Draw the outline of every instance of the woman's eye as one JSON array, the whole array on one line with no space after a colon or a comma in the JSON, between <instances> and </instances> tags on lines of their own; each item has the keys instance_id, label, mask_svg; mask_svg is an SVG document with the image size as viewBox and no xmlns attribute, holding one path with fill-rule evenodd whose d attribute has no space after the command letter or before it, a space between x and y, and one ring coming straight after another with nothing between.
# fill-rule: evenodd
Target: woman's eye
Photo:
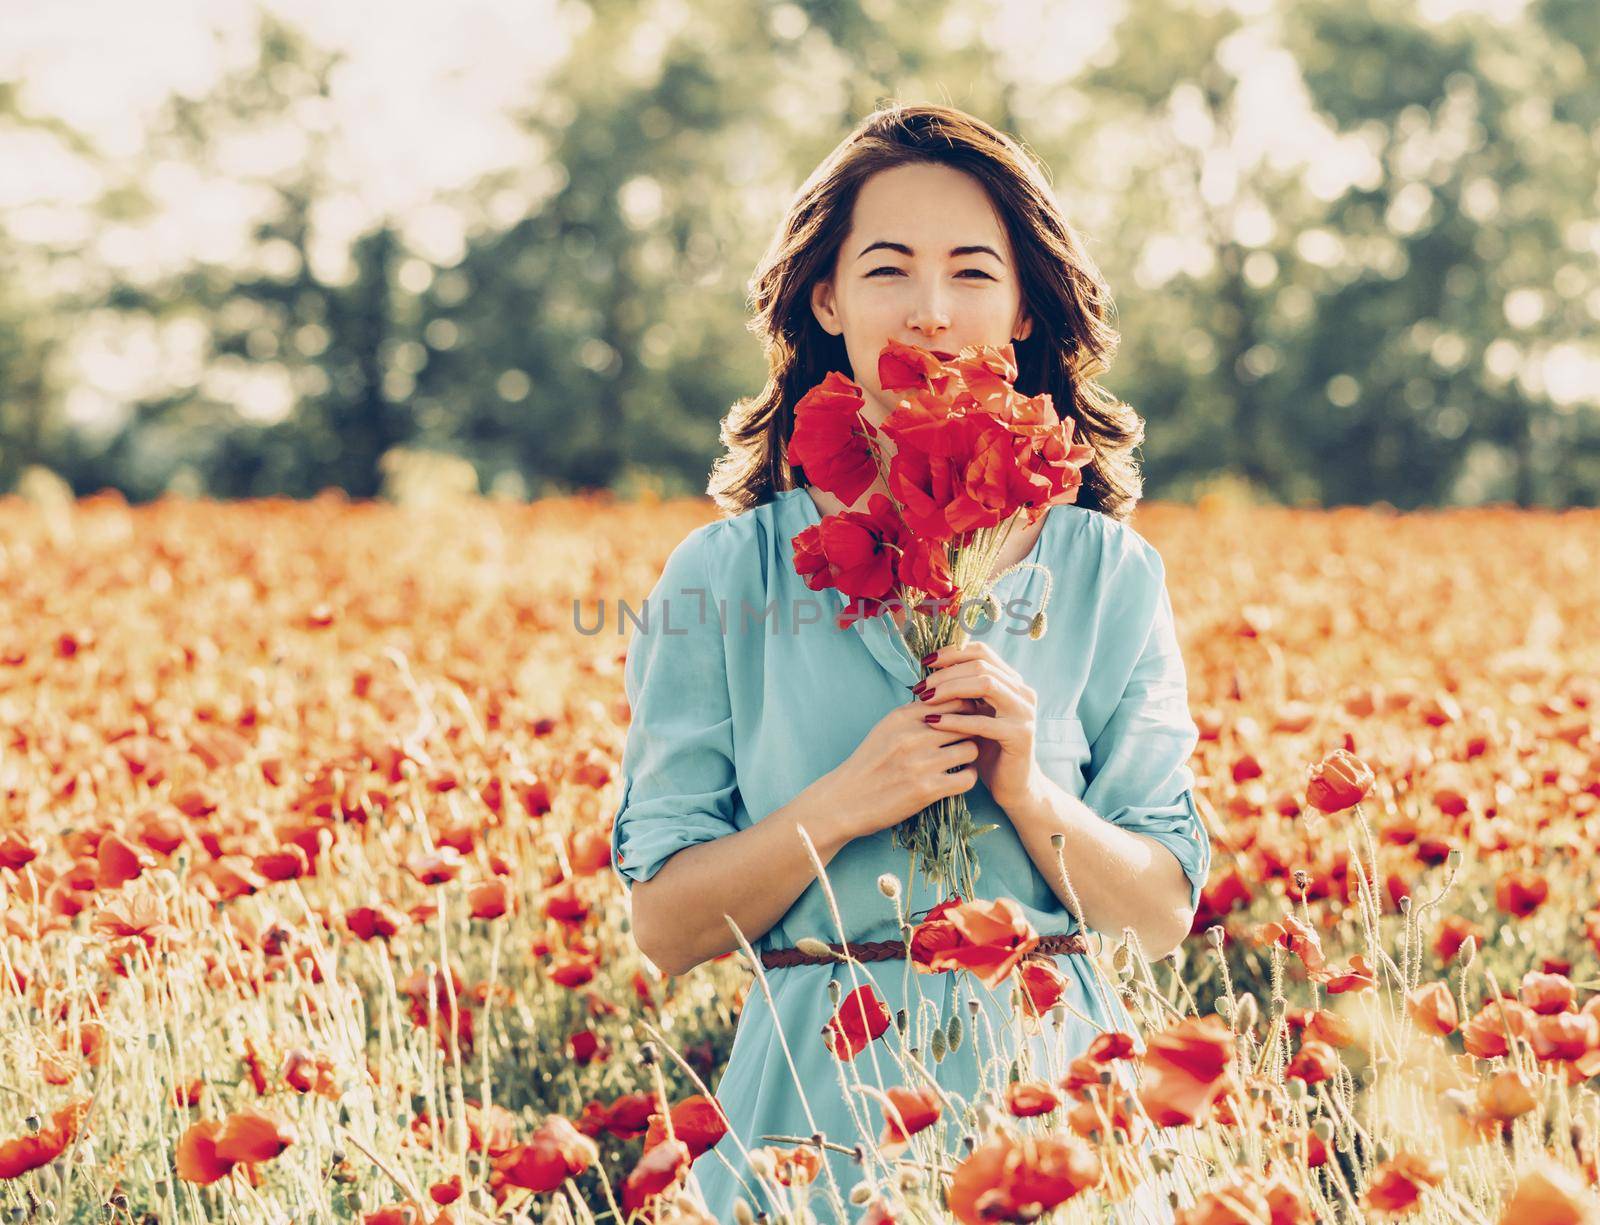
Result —
<instances>
[{"instance_id":1,"label":"woman's eye","mask_svg":"<svg viewBox=\"0 0 1600 1225\"><path fill-rule=\"evenodd\" d=\"M980 278L993 280L994 278L981 270L975 269L967 269L956 275L961 276L972 274ZM870 278L883 272L898 273L902 270L892 267L886 266L875 269L867 274Z\"/></svg>"}]
</instances>

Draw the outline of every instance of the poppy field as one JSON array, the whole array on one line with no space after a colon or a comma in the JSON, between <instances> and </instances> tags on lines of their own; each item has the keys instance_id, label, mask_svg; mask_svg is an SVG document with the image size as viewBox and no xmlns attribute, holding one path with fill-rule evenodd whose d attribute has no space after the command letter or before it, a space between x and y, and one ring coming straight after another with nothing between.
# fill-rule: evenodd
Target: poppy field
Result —
<instances>
[{"instance_id":1,"label":"poppy field","mask_svg":"<svg viewBox=\"0 0 1600 1225\"><path fill-rule=\"evenodd\" d=\"M674 545L713 513L705 501L449 501L422 508L344 500L127 503L108 493L74 502L0 501L0 1221L450 1224L495 1221L710 1223L688 1177L725 1131L711 1095L755 976L739 952L666 978L633 947L609 841L627 720L618 602L641 603ZM914 1080L870 1096L875 1132L845 1142L860 1178L832 1199L866 1222L1100 1221L1159 1185L1181 1225L1279 1225L1363 1219L1544 1225L1600 1221L1600 892L1600 513L1487 509L1411 514L1259 508L1216 501L1141 505L1133 524L1163 555L1201 738L1192 765L1215 856L1191 936L1173 957L1149 964L1120 933L1099 933L1096 986L1124 1002L1139 1032L1106 1034L1049 1074L1005 1075L984 1101L955 1103ZM995 902L928 917L912 934L941 948L932 968L1010 989L1021 1027L1071 1008L1057 975L1024 957L1036 938ZM826 1170L815 1143L797 1136L753 1151L746 1170L784 1220ZM845 1072L906 1036L866 991L843 998L828 1031L788 1039L829 1044ZM976 1038L951 1023L927 1052L936 1060Z\"/></svg>"}]
</instances>

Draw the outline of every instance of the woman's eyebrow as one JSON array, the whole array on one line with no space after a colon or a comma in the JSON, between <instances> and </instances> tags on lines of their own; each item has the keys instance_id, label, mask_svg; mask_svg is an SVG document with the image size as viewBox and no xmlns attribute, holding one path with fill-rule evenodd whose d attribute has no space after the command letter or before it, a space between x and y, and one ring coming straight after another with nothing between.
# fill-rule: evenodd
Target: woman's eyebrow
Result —
<instances>
[{"instance_id":1,"label":"woman's eyebrow","mask_svg":"<svg viewBox=\"0 0 1600 1225\"><path fill-rule=\"evenodd\" d=\"M1004 265L1004 259L990 247L983 245L954 246L948 254L952 257L970 254L988 254ZM908 256L914 255L914 251L908 246L900 243L885 241L879 241L871 244L862 250L857 256L858 260L873 251L882 248L890 249Z\"/></svg>"}]
</instances>

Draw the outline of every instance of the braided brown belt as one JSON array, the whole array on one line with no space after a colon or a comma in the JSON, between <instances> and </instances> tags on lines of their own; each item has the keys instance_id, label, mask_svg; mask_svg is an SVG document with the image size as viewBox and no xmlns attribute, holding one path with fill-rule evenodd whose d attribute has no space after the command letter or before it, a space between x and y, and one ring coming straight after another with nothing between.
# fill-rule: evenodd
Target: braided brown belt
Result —
<instances>
[{"instance_id":1,"label":"braided brown belt","mask_svg":"<svg viewBox=\"0 0 1600 1225\"><path fill-rule=\"evenodd\" d=\"M828 945L829 949L841 954L848 948L850 955L860 962L870 962L903 959L907 950L904 940L879 941ZM808 964L830 964L840 959L836 956L807 953L795 948L764 950L760 955L762 966L769 969ZM1043 936L1027 957L1088 953L1087 939L1080 933Z\"/></svg>"}]
</instances>

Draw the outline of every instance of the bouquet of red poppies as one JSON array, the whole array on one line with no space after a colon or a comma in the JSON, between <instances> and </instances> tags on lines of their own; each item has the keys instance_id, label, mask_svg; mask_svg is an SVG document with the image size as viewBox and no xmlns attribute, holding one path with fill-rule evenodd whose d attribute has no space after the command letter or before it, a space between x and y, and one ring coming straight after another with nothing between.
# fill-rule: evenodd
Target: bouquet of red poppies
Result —
<instances>
[{"instance_id":1,"label":"bouquet of red poppies","mask_svg":"<svg viewBox=\"0 0 1600 1225\"><path fill-rule=\"evenodd\" d=\"M913 660L950 645L963 645L980 617L999 620L990 571L1015 523L1035 523L1051 505L1075 502L1091 447L1072 443L1072 421L1058 418L1048 393L1030 397L1015 391L1017 371L1013 347L972 346L951 359L891 340L879 354L878 375L883 391L903 397L879 427L863 416L864 392L857 383L834 370L799 400L788 456L810 483L851 507L878 480L890 494L874 493L865 511L847 510L826 516L793 539L796 569L811 590L835 587L848 599L838 627L897 609L905 614L904 637ZM971 898L977 873L969 842L988 828L974 828L964 793L938 801L894 829L894 844L913 851L926 878ZM1036 640L1044 630L1043 606L1029 628Z\"/></svg>"}]
</instances>

